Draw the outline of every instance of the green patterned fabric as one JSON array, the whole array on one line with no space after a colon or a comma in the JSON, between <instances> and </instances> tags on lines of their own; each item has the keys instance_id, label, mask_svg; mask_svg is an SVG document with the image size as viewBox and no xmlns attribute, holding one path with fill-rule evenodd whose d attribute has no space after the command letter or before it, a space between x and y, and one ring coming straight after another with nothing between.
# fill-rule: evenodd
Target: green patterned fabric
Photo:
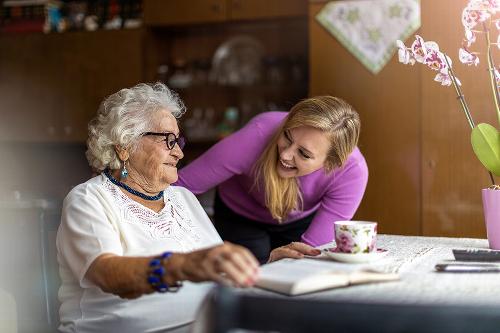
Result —
<instances>
[{"instance_id":1,"label":"green patterned fabric","mask_svg":"<svg viewBox=\"0 0 500 333\"><path fill-rule=\"evenodd\" d=\"M420 0L351 0L349 1L331 1L317 14L316 19L373 74L377 74L391 58L396 51L395 40L404 40L414 33L420 26Z\"/></svg>"}]
</instances>

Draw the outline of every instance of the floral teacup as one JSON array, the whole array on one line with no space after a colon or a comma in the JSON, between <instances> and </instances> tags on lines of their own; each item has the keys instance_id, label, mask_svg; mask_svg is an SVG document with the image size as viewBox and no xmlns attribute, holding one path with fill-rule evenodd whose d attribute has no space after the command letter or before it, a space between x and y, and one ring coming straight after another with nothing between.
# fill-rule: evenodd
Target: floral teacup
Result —
<instances>
[{"instance_id":1,"label":"floral teacup","mask_svg":"<svg viewBox=\"0 0 500 333\"><path fill-rule=\"evenodd\" d=\"M336 251L346 253L370 253L376 250L377 222L359 221L335 221L334 224Z\"/></svg>"}]
</instances>

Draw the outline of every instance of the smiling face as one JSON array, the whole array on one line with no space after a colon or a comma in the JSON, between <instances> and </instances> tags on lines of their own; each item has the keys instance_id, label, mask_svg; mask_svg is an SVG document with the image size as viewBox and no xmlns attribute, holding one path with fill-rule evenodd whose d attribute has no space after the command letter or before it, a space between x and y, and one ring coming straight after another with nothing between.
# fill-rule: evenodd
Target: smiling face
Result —
<instances>
[{"instance_id":1,"label":"smiling face","mask_svg":"<svg viewBox=\"0 0 500 333\"><path fill-rule=\"evenodd\" d=\"M172 150L168 149L165 141L165 137L159 136L142 136L140 140L139 144L136 150L131 153L129 157L127 167L129 174L125 183L134 188L138 189L142 192L151 193L157 193L163 190L178 179L176 164L185 156L177 143ZM179 129L175 117L167 110L161 110L155 114L153 118L151 132L168 133L166 132L174 133L178 138L179 134Z\"/></svg>"},{"instance_id":2,"label":"smiling face","mask_svg":"<svg viewBox=\"0 0 500 333\"><path fill-rule=\"evenodd\" d=\"M325 133L318 129L308 126L302 126L286 130L280 135L278 142L278 153L277 172L282 178L287 178L303 176L311 173L323 167L330 147L330 143Z\"/></svg>"}]
</instances>

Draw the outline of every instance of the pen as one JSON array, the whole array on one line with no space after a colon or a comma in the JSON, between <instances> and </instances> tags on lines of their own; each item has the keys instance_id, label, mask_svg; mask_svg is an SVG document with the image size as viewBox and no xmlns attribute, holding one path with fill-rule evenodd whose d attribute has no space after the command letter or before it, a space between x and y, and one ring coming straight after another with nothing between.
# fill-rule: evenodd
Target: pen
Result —
<instances>
[{"instance_id":1,"label":"pen","mask_svg":"<svg viewBox=\"0 0 500 333\"><path fill-rule=\"evenodd\" d=\"M500 272L500 265L496 264L488 264L478 263L474 264L468 263L448 263L444 264L436 264L435 269L439 272L454 272L458 273L462 272L464 273L479 272Z\"/></svg>"}]
</instances>

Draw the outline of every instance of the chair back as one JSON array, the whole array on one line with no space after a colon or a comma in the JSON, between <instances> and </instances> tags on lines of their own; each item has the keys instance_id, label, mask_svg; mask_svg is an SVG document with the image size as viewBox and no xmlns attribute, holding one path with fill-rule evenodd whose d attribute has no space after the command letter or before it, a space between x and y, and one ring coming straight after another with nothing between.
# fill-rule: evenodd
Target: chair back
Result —
<instances>
[{"instance_id":1,"label":"chair back","mask_svg":"<svg viewBox=\"0 0 500 333\"><path fill-rule=\"evenodd\" d=\"M59 273L59 267L57 259L56 239L57 231L60 223L61 215L59 210L45 210L41 212L40 221L40 233L41 253L40 251L42 266L43 288L45 312L48 325L51 328L57 329L59 322L59 316L58 312L60 304L58 300L58 291L61 284Z\"/></svg>"},{"instance_id":2,"label":"chair back","mask_svg":"<svg viewBox=\"0 0 500 333\"><path fill-rule=\"evenodd\" d=\"M58 203L41 199L17 199L0 201L0 289L4 294L0 302L6 306L0 306L0 312L7 311L11 315L15 314L17 332L35 332L39 333L56 331L58 319L58 309L57 294L59 286L59 278L56 254L55 237L60 218L60 207ZM8 317L7 312L3 312L1 316ZM0 333L8 330L0 328Z\"/></svg>"}]
</instances>

